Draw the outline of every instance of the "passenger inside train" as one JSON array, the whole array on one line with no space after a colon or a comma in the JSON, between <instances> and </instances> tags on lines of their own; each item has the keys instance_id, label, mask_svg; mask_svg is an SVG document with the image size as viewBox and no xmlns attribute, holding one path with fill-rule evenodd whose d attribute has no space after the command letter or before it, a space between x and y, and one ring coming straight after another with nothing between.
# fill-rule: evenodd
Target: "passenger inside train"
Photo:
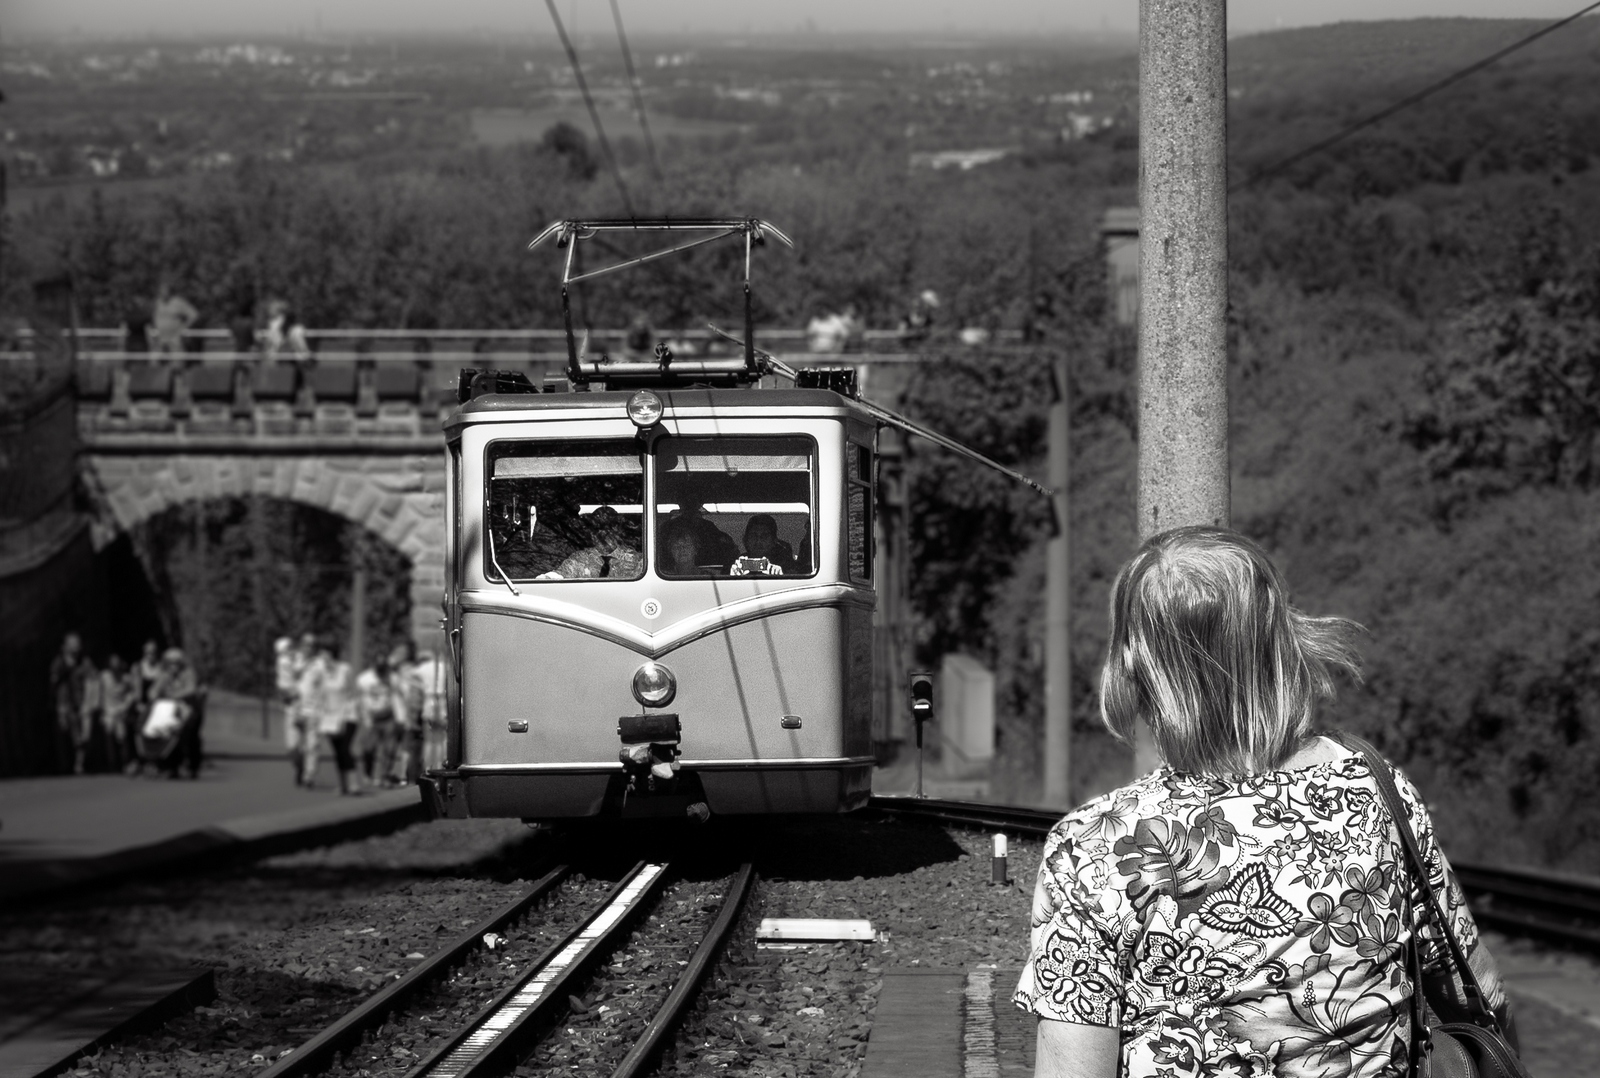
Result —
<instances>
[{"instance_id":1,"label":"passenger inside train","mask_svg":"<svg viewBox=\"0 0 1600 1078\"><path fill-rule=\"evenodd\" d=\"M512 581L637 580L647 565L644 522L645 468L655 472L654 553L657 574L667 579L704 576L811 576L815 571L812 560L815 494L815 444L810 438L750 436L688 437L660 438L651 453L642 452L638 439L507 441L490 449L484 564L487 577Z\"/></svg>"},{"instance_id":2,"label":"passenger inside train","mask_svg":"<svg viewBox=\"0 0 1600 1078\"><path fill-rule=\"evenodd\" d=\"M503 573L513 581L598 578L637 579L644 573L640 527L643 511L643 458L637 442L628 438L602 441L509 442L491 449L487 574L496 579Z\"/></svg>"},{"instance_id":3,"label":"passenger inside train","mask_svg":"<svg viewBox=\"0 0 1600 1078\"><path fill-rule=\"evenodd\" d=\"M793 575L795 571L795 560L792 547L778 536L777 522L771 514L759 513L752 516L746 526L744 534L744 553L735 562L729 571L734 575Z\"/></svg>"}]
</instances>

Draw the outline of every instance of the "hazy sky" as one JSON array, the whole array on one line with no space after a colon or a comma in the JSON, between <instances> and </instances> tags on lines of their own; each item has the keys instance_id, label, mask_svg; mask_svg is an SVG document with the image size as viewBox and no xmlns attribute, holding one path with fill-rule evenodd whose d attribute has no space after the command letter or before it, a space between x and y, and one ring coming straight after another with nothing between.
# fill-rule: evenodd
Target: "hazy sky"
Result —
<instances>
[{"instance_id":1,"label":"hazy sky","mask_svg":"<svg viewBox=\"0 0 1600 1078\"><path fill-rule=\"evenodd\" d=\"M542 0L0 0L0 32L6 39L76 30L92 34L292 32L322 30L330 32L505 31L547 33L551 23ZM868 4L858 0L619 0L630 35L656 31L754 33L814 28L819 32L992 32L1133 31L1137 25L1136 0L877 0ZM1339 21L1444 16L1557 18L1584 6L1581 0L1552 3L1542 0L1234 0L1229 5L1230 30L1237 33ZM557 0L563 18L575 23L578 31L613 32L608 0Z\"/></svg>"}]
</instances>

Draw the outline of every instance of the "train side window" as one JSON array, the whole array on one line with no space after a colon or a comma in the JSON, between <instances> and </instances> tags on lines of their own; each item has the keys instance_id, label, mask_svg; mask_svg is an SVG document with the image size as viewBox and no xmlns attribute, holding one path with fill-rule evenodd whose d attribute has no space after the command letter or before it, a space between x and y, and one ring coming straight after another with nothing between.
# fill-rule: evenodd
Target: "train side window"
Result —
<instances>
[{"instance_id":1,"label":"train side window","mask_svg":"<svg viewBox=\"0 0 1600 1078\"><path fill-rule=\"evenodd\" d=\"M495 563L513 580L639 579L645 570L641 534L643 511L643 457L636 439L609 440L505 441L491 443L488 453L484 563L484 574L491 580L502 579Z\"/></svg>"},{"instance_id":2,"label":"train side window","mask_svg":"<svg viewBox=\"0 0 1600 1078\"><path fill-rule=\"evenodd\" d=\"M810 437L724 436L666 438L656 442L656 570L663 578L678 579L708 576L814 576L815 443Z\"/></svg>"},{"instance_id":3,"label":"train side window","mask_svg":"<svg viewBox=\"0 0 1600 1078\"><path fill-rule=\"evenodd\" d=\"M850 579L870 582L872 566L872 451L869 447L846 442L847 564Z\"/></svg>"}]
</instances>

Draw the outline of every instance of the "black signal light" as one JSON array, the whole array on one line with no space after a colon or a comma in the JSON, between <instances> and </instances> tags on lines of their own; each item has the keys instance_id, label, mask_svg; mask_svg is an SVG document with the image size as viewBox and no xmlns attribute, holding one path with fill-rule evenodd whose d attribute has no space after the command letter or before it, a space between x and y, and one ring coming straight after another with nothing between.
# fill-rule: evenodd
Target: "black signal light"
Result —
<instances>
[{"instance_id":1,"label":"black signal light","mask_svg":"<svg viewBox=\"0 0 1600 1078\"><path fill-rule=\"evenodd\" d=\"M934 674L926 671L910 672L908 679L909 698L912 717L915 723L917 745L921 748L923 736L922 729L924 723L934 718Z\"/></svg>"}]
</instances>

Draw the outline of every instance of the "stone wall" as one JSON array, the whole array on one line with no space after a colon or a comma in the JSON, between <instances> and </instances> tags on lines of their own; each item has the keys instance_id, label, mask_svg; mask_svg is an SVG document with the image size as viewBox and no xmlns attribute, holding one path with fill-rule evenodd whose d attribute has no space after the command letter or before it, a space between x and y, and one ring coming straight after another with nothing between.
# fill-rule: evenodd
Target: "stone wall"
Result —
<instances>
[{"instance_id":1,"label":"stone wall","mask_svg":"<svg viewBox=\"0 0 1600 1078\"><path fill-rule=\"evenodd\" d=\"M301 456L252 457L231 455L117 455L86 452L80 459L81 470L109 527L126 532L177 503L206 499L257 496L290 500L328 511L364 526L407 556L411 563L412 636L418 647L438 652L444 643L439 627L444 583L444 564L446 456L442 448L437 454L394 456Z\"/></svg>"}]
</instances>

